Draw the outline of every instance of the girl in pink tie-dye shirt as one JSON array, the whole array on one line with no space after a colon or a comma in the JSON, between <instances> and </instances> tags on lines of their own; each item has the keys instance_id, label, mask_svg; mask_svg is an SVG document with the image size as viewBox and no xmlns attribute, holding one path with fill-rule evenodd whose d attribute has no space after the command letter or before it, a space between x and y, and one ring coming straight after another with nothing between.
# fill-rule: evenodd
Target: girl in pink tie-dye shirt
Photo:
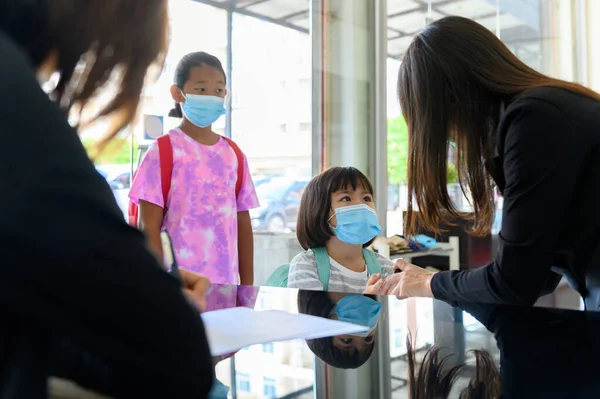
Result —
<instances>
[{"instance_id":1,"label":"girl in pink tie-dye shirt","mask_svg":"<svg viewBox=\"0 0 600 399\"><path fill-rule=\"evenodd\" d=\"M243 171L240 191L236 196L236 185L238 177L238 163L236 155L228 142L212 131L211 126L225 111L226 78L220 61L215 57L202 52L187 54L178 65L171 94L177 105L168 116L183 117L180 127L168 132L173 150L173 167L171 185L166 205L163 200L158 146L156 142L151 146L142 162L132 185L129 196L139 207L139 216L142 227L152 247L162 259L160 230L166 228L170 234L179 266L206 275L212 283L253 285L253 237L249 210L259 205L245 155L243 158ZM163 215L164 206L168 211Z\"/></svg>"}]
</instances>

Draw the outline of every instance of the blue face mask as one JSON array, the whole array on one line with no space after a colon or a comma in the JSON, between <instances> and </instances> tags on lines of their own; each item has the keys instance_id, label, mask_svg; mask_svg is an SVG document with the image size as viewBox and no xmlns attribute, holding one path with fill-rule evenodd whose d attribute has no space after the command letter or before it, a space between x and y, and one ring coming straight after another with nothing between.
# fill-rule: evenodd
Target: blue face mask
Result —
<instances>
[{"instance_id":1,"label":"blue face mask","mask_svg":"<svg viewBox=\"0 0 600 399\"><path fill-rule=\"evenodd\" d=\"M356 333L351 335L362 337L368 337L377 326L378 317L381 311L382 304L366 296L360 295L351 295L343 297L341 300L340 299L330 314L336 314L339 320L363 326L368 327L369 331L362 333Z\"/></svg>"},{"instance_id":2,"label":"blue face mask","mask_svg":"<svg viewBox=\"0 0 600 399\"><path fill-rule=\"evenodd\" d=\"M336 236L343 242L356 245L363 245L381 233L381 228L378 222L377 215L374 210L365 204L346 206L335 209L335 215L337 223L337 227L331 227Z\"/></svg>"},{"instance_id":3,"label":"blue face mask","mask_svg":"<svg viewBox=\"0 0 600 399\"><path fill-rule=\"evenodd\" d=\"M197 126L203 128L211 125L223 115L227 112L224 106L224 98L213 96L186 94L186 100L182 107L183 114L188 121Z\"/></svg>"},{"instance_id":4,"label":"blue face mask","mask_svg":"<svg viewBox=\"0 0 600 399\"><path fill-rule=\"evenodd\" d=\"M230 389L217 379L215 379L212 387L210 393L209 391L208 399L226 399L228 398L228 394Z\"/></svg>"}]
</instances>

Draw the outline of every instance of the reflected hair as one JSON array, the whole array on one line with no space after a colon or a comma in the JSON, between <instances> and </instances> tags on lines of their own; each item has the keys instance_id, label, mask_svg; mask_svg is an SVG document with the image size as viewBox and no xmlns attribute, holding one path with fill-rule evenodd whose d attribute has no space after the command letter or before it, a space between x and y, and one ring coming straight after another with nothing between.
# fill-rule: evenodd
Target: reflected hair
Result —
<instances>
[{"instance_id":1,"label":"reflected hair","mask_svg":"<svg viewBox=\"0 0 600 399\"><path fill-rule=\"evenodd\" d=\"M435 346L427 350L420 364L416 361L416 351L413 347L409 335L406 340L408 367L409 399L444 399L448 398L458 378L465 369L466 365L448 366L449 356L441 357L441 347ZM459 394L459 399L497 399L501 396L500 373L491 355L487 351L475 350L473 352L476 362L476 368L475 373L470 380L468 386Z\"/></svg>"},{"instance_id":2,"label":"reflected hair","mask_svg":"<svg viewBox=\"0 0 600 399\"><path fill-rule=\"evenodd\" d=\"M323 338L306 340L307 345L314 355L332 367L343 369L355 369L363 365L371 356L375 345L374 340L369 346L367 351L361 356L360 351L343 351L335 346L333 342L334 337L327 337ZM324 291L299 290L297 299L298 309L299 313L325 318L329 318L330 314L334 308L335 304ZM365 295L375 300L377 298L371 295Z\"/></svg>"},{"instance_id":3,"label":"reflected hair","mask_svg":"<svg viewBox=\"0 0 600 399\"><path fill-rule=\"evenodd\" d=\"M78 0L13 0L0 2L0 29L8 34L25 52L32 64L38 69L50 55L56 55L59 77L56 85L50 94L66 115L77 117L76 127L80 127L84 111L105 87L101 94L111 93L106 102L102 99L103 106L93 115L86 114L86 120L91 121L110 116L110 128L99 144L100 149L134 119L149 67L155 65L162 67L168 43L167 0L146 0L142 2L125 0L84 1Z\"/></svg>"},{"instance_id":4,"label":"reflected hair","mask_svg":"<svg viewBox=\"0 0 600 399\"><path fill-rule=\"evenodd\" d=\"M467 219L473 222L472 235L485 235L491 230L495 209L493 195L494 184L490 176L497 176L498 172L491 161L494 155L496 131L499 124L502 105L515 99L529 90L542 87L556 87L600 101L600 95L578 84L552 78L536 71L518 59L501 40L485 27L469 19L455 16L436 20L415 36L404 55L398 74L398 96L403 116L408 126L409 146L407 171L408 207L405 219L405 235L413 236L424 230L439 234L443 223L452 224L452 220ZM456 142L456 170L463 193L469 193L473 211L470 215L459 212L449 196L447 185L448 141Z\"/></svg>"},{"instance_id":5,"label":"reflected hair","mask_svg":"<svg viewBox=\"0 0 600 399\"><path fill-rule=\"evenodd\" d=\"M221 62L218 58L205 52L194 52L186 55L181 59L177 65L174 76L174 84L183 91L183 87L188 80L191 68L206 66L214 68L221 72L226 82L226 75ZM170 110L168 116L176 118L182 118L183 116L182 110L180 104L176 103L175 104L174 108Z\"/></svg>"},{"instance_id":6,"label":"reflected hair","mask_svg":"<svg viewBox=\"0 0 600 399\"><path fill-rule=\"evenodd\" d=\"M354 191L360 187L372 195L374 194L373 186L365 175L355 167L332 167L313 177L307 185L303 193L298 213L296 233L300 245L306 250L313 248L323 247L334 234L328 222L330 212L332 208L331 197L335 192L351 187ZM373 239L363 246L368 248Z\"/></svg>"}]
</instances>

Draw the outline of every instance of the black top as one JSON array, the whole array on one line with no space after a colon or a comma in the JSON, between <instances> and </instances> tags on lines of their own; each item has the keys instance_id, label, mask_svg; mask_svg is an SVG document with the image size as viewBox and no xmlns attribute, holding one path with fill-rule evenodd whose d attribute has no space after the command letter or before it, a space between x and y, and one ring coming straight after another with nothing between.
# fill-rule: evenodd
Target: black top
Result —
<instances>
[{"instance_id":1,"label":"black top","mask_svg":"<svg viewBox=\"0 0 600 399\"><path fill-rule=\"evenodd\" d=\"M596 312L581 312L533 307L464 303L460 307L472 315L494 334L500 354L500 377L502 389L502 398L542 398L546 399L563 398L597 398L600 391L600 382L597 364L600 353L600 342L597 337L600 332L600 314Z\"/></svg>"},{"instance_id":2,"label":"black top","mask_svg":"<svg viewBox=\"0 0 600 399\"><path fill-rule=\"evenodd\" d=\"M0 202L3 213L0 223L0 320L18 320L14 323L0 323L0 372L8 364L2 348L12 349L5 337L20 336L20 332L48 332L48 342L62 342L61 335L94 353L100 354L110 369L114 395L118 397L205 397L211 386L213 373L211 357L202 323L197 311L189 305L182 293L180 283L161 269L157 261L148 251L142 234L127 225L106 182L96 171L88 157L77 134L66 121L64 116L41 89L25 56L7 37L0 32L0 126L3 135L0 150Z\"/></svg>"},{"instance_id":3,"label":"black top","mask_svg":"<svg viewBox=\"0 0 600 399\"><path fill-rule=\"evenodd\" d=\"M502 116L498 132L498 156L496 160L504 175L496 179L504 197L503 217L498 250L495 260L487 266L474 270L439 272L432 278L431 287L435 298L451 302L455 301L515 304L533 304L545 290L554 290L560 279L558 273L564 275L585 300L588 309L600 310L600 102L556 88L541 88L528 91L509 105Z\"/></svg>"}]
</instances>

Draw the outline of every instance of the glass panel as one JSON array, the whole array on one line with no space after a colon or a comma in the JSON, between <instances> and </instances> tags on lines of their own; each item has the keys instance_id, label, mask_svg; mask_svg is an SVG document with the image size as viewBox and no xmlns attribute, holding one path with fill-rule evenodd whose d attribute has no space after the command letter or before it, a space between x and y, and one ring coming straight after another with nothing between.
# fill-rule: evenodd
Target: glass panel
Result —
<instances>
[{"instance_id":1,"label":"glass panel","mask_svg":"<svg viewBox=\"0 0 600 399\"><path fill-rule=\"evenodd\" d=\"M599 373L593 363L597 357L598 314L527 306L490 305L462 302L460 309L430 298L411 298L403 301L392 297L377 297L383 308L375 317L377 321L376 334L362 337L355 334L333 335L333 325L326 326L324 331L299 331L300 336L324 338L285 340L276 342L274 354L264 354L261 345L253 345L246 350L237 352L233 363L220 362L215 375L225 386L238 388L231 397L240 399L295 398L366 398L399 399L411 397L408 384L422 393L437 387L442 392L444 386L451 390L447 398L478 397L467 393L472 378L477 375L481 384L488 389L501 386L503 395L517 396L528 389L526 397L555 397L561 392L560 397L597 397ZM321 323L331 309L345 308L341 301L347 294L260 287L257 302L264 308L288 311L274 313L270 322L241 320L236 324L237 330L253 337L253 342L266 342L277 338L264 332L279 331L284 318L299 312L311 315ZM355 302L354 315L349 322L366 326L361 316L365 307L372 307L371 299L363 298ZM415 357L415 375L427 371L423 378L410 378L408 356ZM391 389L383 395L377 393L377 384L388 382ZM373 369L374 364L383 364L392 374L386 376ZM390 334L388 342L379 338L385 324ZM212 325L213 331L227 330L230 326L218 323ZM574 330L583 345L573 344ZM484 397L497 398L500 394L485 392ZM455 378L444 379L457 366ZM432 348L439 357L425 357ZM409 335L412 349L410 353L405 342ZM502 380L499 373L500 358L503 359ZM572 367L573 360L588 367ZM389 356L380 356L385 350Z\"/></svg>"},{"instance_id":2,"label":"glass panel","mask_svg":"<svg viewBox=\"0 0 600 399\"><path fill-rule=\"evenodd\" d=\"M271 1L260 2L256 2L256 5L252 5L245 8L254 13L265 15L273 19L281 19L287 16L295 14L302 11L307 12L307 4L305 0L269 0Z\"/></svg>"},{"instance_id":3,"label":"glass panel","mask_svg":"<svg viewBox=\"0 0 600 399\"><path fill-rule=\"evenodd\" d=\"M388 15L389 17L396 15L400 13L405 13L409 11L413 11L417 9L422 8L420 2L409 0L387 0Z\"/></svg>"},{"instance_id":4,"label":"glass panel","mask_svg":"<svg viewBox=\"0 0 600 399\"><path fill-rule=\"evenodd\" d=\"M388 3L388 27L397 34L392 36L388 35L387 86L387 130L388 140L387 153L388 175L388 195L387 230L386 235L390 237L397 234L403 234L403 213L407 207L407 195L406 182L408 146L408 133L406 124L402 116L397 97L397 73L404 52L412 40L414 32L426 27L427 6L422 4L416 8L413 0L396 0Z\"/></svg>"},{"instance_id":5,"label":"glass panel","mask_svg":"<svg viewBox=\"0 0 600 399\"><path fill-rule=\"evenodd\" d=\"M436 9L445 15L454 15L472 19L476 19L485 16L490 16L495 19L496 11L496 2L477 0L465 0L463 1L456 1L450 2L437 6Z\"/></svg>"},{"instance_id":6,"label":"glass panel","mask_svg":"<svg viewBox=\"0 0 600 399\"><path fill-rule=\"evenodd\" d=\"M516 56L531 67L549 76L570 81L576 81L577 59L574 51L575 41L573 25L574 17L571 0L530 1L525 2L506 1L500 2L500 37ZM497 196L497 210L493 232L494 245L496 245L497 237L501 227L503 202L501 196Z\"/></svg>"},{"instance_id":7,"label":"glass panel","mask_svg":"<svg viewBox=\"0 0 600 399\"><path fill-rule=\"evenodd\" d=\"M587 54L588 62L587 68L589 84L595 91L600 92L600 40L596 40L600 35L600 25L596 23L591 23L594 21L598 21L600 17L600 2L593 0L587 0L585 13L587 18L586 23L587 30L585 38L585 45L583 50Z\"/></svg>"},{"instance_id":8,"label":"glass panel","mask_svg":"<svg viewBox=\"0 0 600 399\"><path fill-rule=\"evenodd\" d=\"M244 14L243 10L233 15L233 63L232 90L235 94L232 113L232 137L246 153L259 201L261 206L250 211L255 238L255 285L262 285L273 271L279 266L288 263L301 249L295 238L296 221L301 194L311 175L312 155L311 102L311 40L308 34L274 22L267 22ZM268 2L249 8L273 18L282 15L308 13L309 1L285 2Z\"/></svg>"},{"instance_id":9,"label":"glass panel","mask_svg":"<svg viewBox=\"0 0 600 399\"><path fill-rule=\"evenodd\" d=\"M129 202L128 196L131 183L131 174L137 167L145 152L154 139L180 124L180 119L167 117L174 104L169 90L173 82L174 73L178 62L186 53L202 50L214 55L225 65L227 61L227 37L226 32L227 22L226 11L192 1L169 1L170 27L170 45L164 68L158 79L147 86L143 93L137 122L108 148L96 161L98 171L108 182L126 219ZM101 138L106 126L99 122L90 130L83 132L82 137L85 147L90 147ZM213 126L213 130L218 133L224 133L225 118L220 118ZM204 22L200 25L196 24L200 17Z\"/></svg>"},{"instance_id":10,"label":"glass panel","mask_svg":"<svg viewBox=\"0 0 600 399\"><path fill-rule=\"evenodd\" d=\"M237 392L237 399L252 399L256 398L267 399L282 397L299 392L298 398L313 398L314 375L312 358L312 354L304 341L295 340L274 344L275 352L267 353L263 351L263 345L250 346L247 350L238 352L235 356L235 369ZM216 373L218 379L228 385L221 378L227 381L227 377L231 372L231 362L217 369Z\"/></svg>"},{"instance_id":11,"label":"glass panel","mask_svg":"<svg viewBox=\"0 0 600 399\"><path fill-rule=\"evenodd\" d=\"M228 35L228 14L224 3L222 7L213 2L209 5L190 0L181 1L171 0L169 4L171 37L165 67L159 79L145 90L139 119L133 130L133 159L127 140L118 159L109 158L99 170L109 180L125 216L127 212L129 188L128 177L123 175L135 169L154 139L177 126L181 120L167 116L174 104L170 92L177 64L186 53L204 51L217 57L228 73L228 54L232 56L231 74L228 78L229 93L226 99L231 103L230 127L226 130L227 117L221 117L212 126L214 132L225 135L231 131L231 137L247 157L249 169L259 197L260 206L251 210L252 226L255 233L255 284L262 284L277 266L287 263L301 250L295 239L295 228L300 196L306 183L311 176L312 132L311 104L312 88L311 39L307 32L292 24L308 19L309 0L299 0L295 2L258 2L252 9L236 8L231 19L231 35ZM286 21L276 19L285 14ZM228 49L228 37L232 45Z\"/></svg>"},{"instance_id":12,"label":"glass panel","mask_svg":"<svg viewBox=\"0 0 600 399\"><path fill-rule=\"evenodd\" d=\"M567 0L530 1L517 2L513 1L500 1L500 38L511 50L514 54L531 67L550 76L571 81L576 79L574 67L576 58L573 50L574 46L572 2Z\"/></svg>"},{"instance_id":13,"label":"glass panel","mask_svg":"<svg viewBox=\"0 0 600 399\"><path fill-rule=\"evenodd\" d=\"M410 0L403 7L409 10L399 15L395 9L402 8L401 1L388 2L389 28L399 33L388 40L388 175L390 187L388 201L388 236L402 233L403 212L406 208L406 156L408 147L406 131L406 126L401 115L396 94L397 72L403 53L414 36L414 31L425 27L427 16L434 20L444 16L455 15L471 18L496 33L518 57L535 69L554 77L569 80L576 80L577 65L575 65L572 1L566 0L527 0L500 0L498 10L495 1L479 0L460 0L439 2L431 1L426 5L415 10L410 10ZM469 212L470 206L456 182L451 182L448 187L449 193L459 209ZM501 225L502 197L496 196L498 210L493 228L493 243ZM449 177L456 179L456 172L449 172ZM461 254L461 259L470 258L470 254ZM488 251L487 257L490 258L493 251ZM407 19L404 24L401 18Z\"/></svg>"},{"instance_id":14,"label":"glass panel","mask_svg":"<svg viewBox=\"0 0 600 399\"><path fill-rule=\"evenodd\" d=\"M217 379L226 385L231 386L232 366L235 375L238 399L248 399L261 398L268 399L287 396L308 399L313 397L314 373L314 365L312 353L304 340L294 340L283 342L269 343L251 346L237 352L234 357L235 367L229 358L217 364L216 373ZM255 305L250 307L260 311L271 310L283 311L293 313L298 313L297 298L298 294L296 290L277 289L263 287L250 289L258 291Z\"/></svg>"}]
</instances>

